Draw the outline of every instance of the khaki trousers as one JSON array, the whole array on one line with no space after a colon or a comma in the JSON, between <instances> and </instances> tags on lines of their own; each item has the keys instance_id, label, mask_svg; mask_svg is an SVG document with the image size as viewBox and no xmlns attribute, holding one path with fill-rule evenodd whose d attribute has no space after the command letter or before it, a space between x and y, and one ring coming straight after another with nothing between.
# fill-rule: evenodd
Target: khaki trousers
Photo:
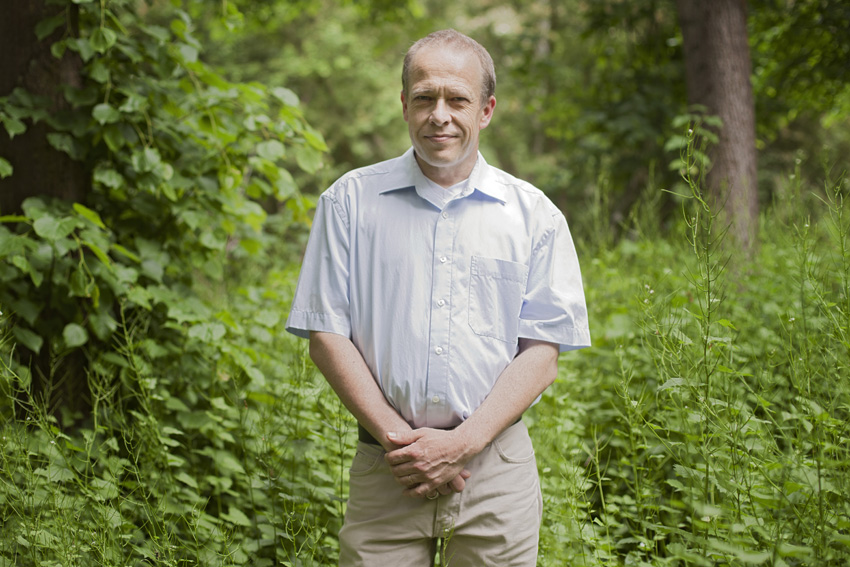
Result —
<instances>
[{"instance_id":1,"label":"khaki trousers","mask_svg":"<svg viewBox=\"0 0 850 567\"><path fill-rule=\"evenodd\" d=\"M533 449L526 426L521 421L506 430L467 464L472 475L463 492L439 497L434 500L413 498L402 495L402 487L395 482L380 446L360 442L350 470L349 501L340 535L340 567L428 567L433 565L439 541L442 567L477 567L488 566L511 567L532 567L536 565L539 529L542 515L542 500Z\"/></svg>"}]
</instances>

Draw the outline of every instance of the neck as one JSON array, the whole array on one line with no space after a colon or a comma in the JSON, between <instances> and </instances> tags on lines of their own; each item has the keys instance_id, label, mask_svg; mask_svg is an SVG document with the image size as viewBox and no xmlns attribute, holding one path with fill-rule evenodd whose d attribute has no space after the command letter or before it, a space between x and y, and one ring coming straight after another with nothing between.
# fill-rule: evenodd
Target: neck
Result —
<instances>
[{"instance_id":1,"label":"neck","mask_svg":"<svg viewBox=\"0 0 850 567\"><path fill-rule=\"evenodd\" d=\"M422 173L429 179L444 188L450 187L468 178L472 172L477 162L477 151L473 154L475 158L468 163L464 162L453 166L443 167L432 166L420 159L418 155L414 152L415 159Z\"/></svg>"}]
</instances>

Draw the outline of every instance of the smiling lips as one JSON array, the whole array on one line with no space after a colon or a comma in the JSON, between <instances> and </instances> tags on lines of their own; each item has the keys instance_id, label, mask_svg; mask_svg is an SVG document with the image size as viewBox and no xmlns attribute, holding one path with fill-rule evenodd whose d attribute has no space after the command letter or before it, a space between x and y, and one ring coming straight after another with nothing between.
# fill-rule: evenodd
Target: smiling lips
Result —
<instances>
[{"instance_id":1,"label":"smiling lips","mask_svg":"<svg viewBox=\"0 0 850 567\"><path fill-rule=\"evenodd\" d=\"M438 143L442 143L447 142L456 137L456 136L448 134L437 134L433 135L426 135L425 138L433 142Z\"/></svg>"}]
</instances>

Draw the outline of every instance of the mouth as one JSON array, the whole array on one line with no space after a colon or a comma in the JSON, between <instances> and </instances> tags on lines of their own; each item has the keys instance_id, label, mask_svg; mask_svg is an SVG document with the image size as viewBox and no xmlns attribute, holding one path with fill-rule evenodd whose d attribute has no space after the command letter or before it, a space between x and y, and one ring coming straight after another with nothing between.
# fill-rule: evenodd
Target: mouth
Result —
<instances>
[{"instance_id":1,"label":"mouth","mask_svg":"<svg viewBox=\"0 0 850 567\"><path fill-rule=\"evenodd\" d=\"M447 134L439 134L435 135L429 135L424 137L432 142L437 143L445 143L455 138L455 136Z\"/></svg>"}]
</instances>

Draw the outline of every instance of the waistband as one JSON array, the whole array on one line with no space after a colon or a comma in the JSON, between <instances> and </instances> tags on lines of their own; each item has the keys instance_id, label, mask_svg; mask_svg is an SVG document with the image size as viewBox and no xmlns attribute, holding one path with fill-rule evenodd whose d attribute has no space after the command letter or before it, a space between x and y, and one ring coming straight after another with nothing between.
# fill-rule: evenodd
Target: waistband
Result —
<instances>
[{"instance_id":1,"label":"waistband","mask_svg":"<svg viewBox=\"0 0 850 567\"><path fill-rule=\"evenodd\" d=\"M358 440L361 442L374 445L381 445L362 425L358 423ZM515 422L511 424L511 426L515 425L521 421L523 415L520 415ZM456 427L450 427L448 428L439 428L446 430L451 430Z\"/></svg>"}]
</instances>

